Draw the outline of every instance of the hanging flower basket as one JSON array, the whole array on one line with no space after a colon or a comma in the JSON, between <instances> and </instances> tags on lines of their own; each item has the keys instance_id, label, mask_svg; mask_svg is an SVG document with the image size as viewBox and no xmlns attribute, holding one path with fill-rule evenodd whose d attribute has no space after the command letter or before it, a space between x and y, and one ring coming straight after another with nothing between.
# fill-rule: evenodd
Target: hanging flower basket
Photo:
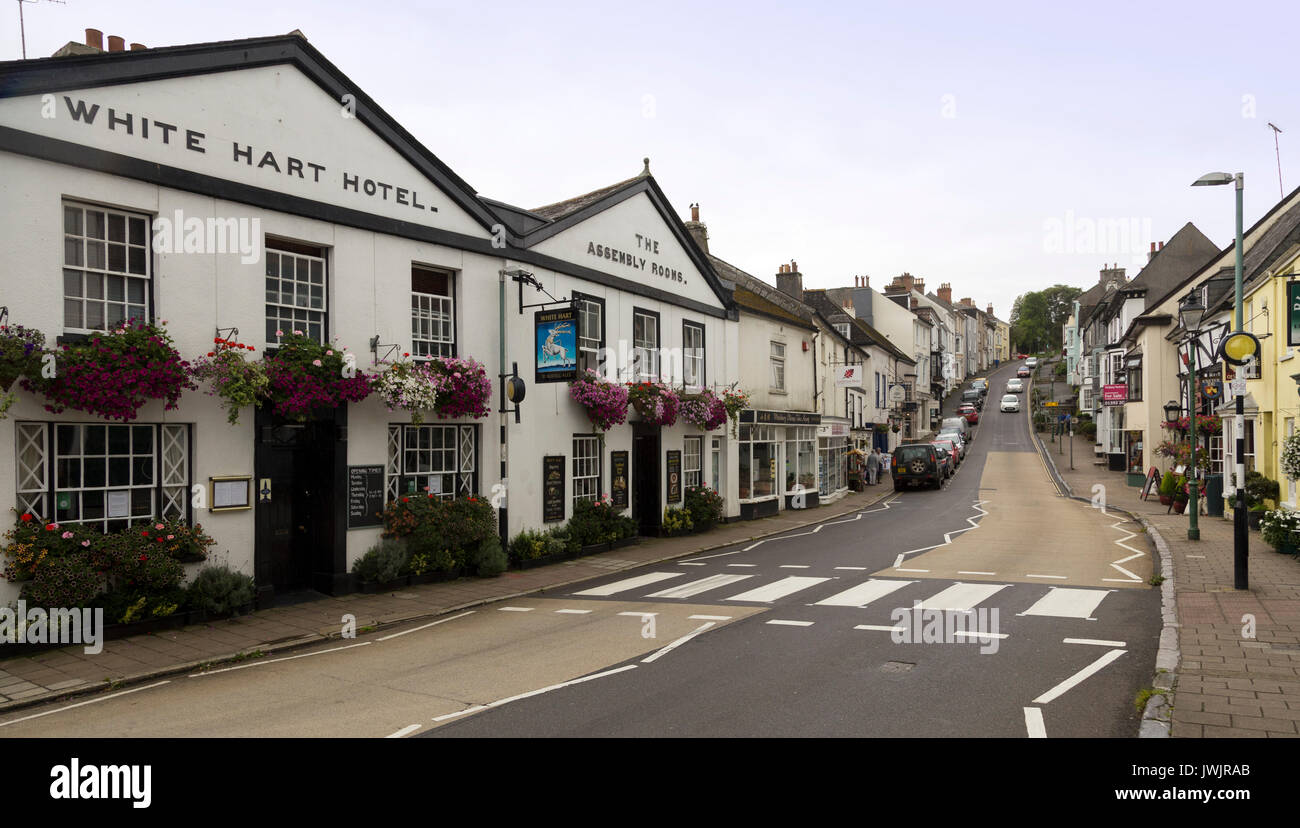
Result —
<instances>
[{"instance_id":1,"label":"hanging flower basket","mask_svg":"<svg viewBox=\"0 0 1300 828\"><path fill-rule=\"evenodd\" d=\"M680 405L680 399L672 389L662 383L656 382L629 383L629 400L633 408L645 423L650 425L661 426L672 426L676 422Z\"/></svg>"},{"instance_id":2,"label":"hanging flower basket","mask_svg":"<svg viewBox=\"0 0 1300 828\"><path fill-rule=\"evenodd\" d=\"M713 391L706 389L700 393L680 396L679 417L703 431L711 431L718 428L727 422L728 414L724 402Z\"/></svg>"},{"instance_id":3,"label":"hanging flower basket","mask_svg":"<svg viewBox=\"0 0 1300 828\"><path fill-rule=\"evenodd\" d=\"M749 406L750 399L749 394L733 386L723 391L722 401L727 416L731 424L731 437L737 437L738 420L740 412Z\"/></svg>"},{"instance_id":4,"label":"hanging flower basket","mask_svg":"<svg viewBox=\"0 0 1300 828\"><path fill-rule=\"evenodd\" d=\"M207 395L219 397L222 405L227 411L228 424L234 425L238 423L240 410L257 404L267 397L269 381L263 362L246 359L245 354L255 352L254 346L233 342L220 338L214 338L214 349L195 361L192 371L194 378L208 383Z\"/></svg>"},{"instance_id":5,"label":"hanging flower basket","mask_svg":"<svg viewBox=\"0 0 1300 828\"><path fill-rule=\"evenodd\" d=\"M1282 471L1288 479L1293 480L1300 479L1300 432L1296 432L1286 438L1281 446L1280 466Z\"/></svg>"},{"instance_id":6,"label":"hanging flower basket","mask_svg":"<svg viewBox=\"0 0 1300 828\"><path fill-rule=\"evenodd\" d=\"M1216 415L1198 415L1196 422L1197 434L1214 435L1222 433L1222 419ZM1186 435L1190 429L1190 418L1185 416L1176 420L1166 421L1161 424L1164 429L1177 432Z\"/></svg>"},{"instance_id":7,"label":"hanging flower basket","mask_svg":"<svg viewBox=\"0 0 1300 828\"><path fill-rule=\"evenodd\" d=\"M356 368L354 362L344 360L345 348L335 345L323 345L297 331L290 334L276 332L281 338L280 346L274 355L264 357L264 368L269 381L267 399L277 414L291 420L305 422L311 420L316 410L336 408L346 402L359 402L369 396L371 378Z\"/></svg>"},{"instance_id":8,"label":"hanging flower basket","mask_svg":"<svg viewBox=\"0 0 1300 828\"><path fill-rule=\"evenodd\" d=\"M598 431L606 431L613 426L626 422L629 396L627 387L607 380L594 371L589 370L570 383L570 397L584 408L593 428Z\"/></svg>"},{"instance_id":9,"label":"hanging flower basket","mask_svg":"<svg viewBox=\"0 0 1300 828\"><path fill-rule=\"evenodd\" d=\"M56 354L55 377L44 377L43 372L22 379L24 390L41 393L47 399L46 410L56 414L71 409L110 419L129 421L136 418L139 409L152 400L164 400L166 410L176 409L183 391L197 389L191 378L189 363L181 359L170 337L163 327L128 320L118 329L93 334L87 342L64 346Z\"/></svg>"},{"instance_id":10,"label":"hanging flower basket","mask_svg":"<svg viewBox=\"0 0 1300 828\"><path fill-rule=\"evenodd\" d=\"M43 334L38 330L21 326L0 325L0 390L7 393L20 376L34 376L38 374L45 342Z\"/></svg>"},{"instance_id":11,"label":"hanging flower basket","mask_svg":"<svg viewBox=\"0 0 1300 828\"><path fill-rule=\"evenodd\" d=\"M383 400L389 411L400 409L410 413L412 423L417 425L423 422L425 414L436 409L438 397L433 373L424 365L402 361L394 364L375 378L372 384L373 391Z\"/></svg>"},{"instance_id":12,"label":"hanging flower basket","mask_svg":"<svg viewBox=\"0 0 1300 828\"><path fill-rule=\"evenodd\" d=\"M451 419L464 417L481 418L488 416L490 409L488 405L492 391L492 384L483 365L473 358L440 357L430 360L425 367L431 379L436 396L435 413L441 418Z\"/></svg>"}]
</instances>

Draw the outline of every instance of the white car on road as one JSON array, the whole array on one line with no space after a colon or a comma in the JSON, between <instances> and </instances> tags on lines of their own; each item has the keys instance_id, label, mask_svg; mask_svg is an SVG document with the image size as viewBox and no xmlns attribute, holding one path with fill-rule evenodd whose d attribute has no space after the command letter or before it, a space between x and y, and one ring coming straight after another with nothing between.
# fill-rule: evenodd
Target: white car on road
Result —
<instances>
[{"instance_id":1,"label":"white car on road","mask_svg":"<svg viewBox=\"0 0 1300 828\"><path fill-rule=\"evenodd\" d=\"M1007 394L1002 397L1000 407L1000 412L1020 412L1020 398L1014 394Z\"/></svg>"},{"instance_id":2,"label":"white car on road","mask_svg":"<svg viewBox=\"0 0 1300 828\"><path fill-rule=\"evenodd\" d=\"M1024 389L1023 381L1018 378L1012 378L1007 381L1006 390L1007 393L1023 393Z\"/></svg>"}]
</instances>

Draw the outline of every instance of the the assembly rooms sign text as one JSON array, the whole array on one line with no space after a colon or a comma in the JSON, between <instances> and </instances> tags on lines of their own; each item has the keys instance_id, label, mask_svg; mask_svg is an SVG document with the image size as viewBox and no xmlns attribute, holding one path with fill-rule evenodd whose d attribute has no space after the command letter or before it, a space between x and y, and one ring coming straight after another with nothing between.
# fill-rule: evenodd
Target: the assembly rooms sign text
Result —
<instances>
[{"instance_id":1,"label":"the assembly rooms sign text","mask_svg":"<svg viewBox=\"0 0 1300 828\"><path fill-rule=\"evenodd\" d=\"M232 140L229 149L209 146L205 132L110 107L103 112L99 104L93 103L88 106L84 100L62 96L72 120L91 126L100 125L109 130L167 145L174 145L196 153L228 152L232 163L241 164L274 173L328 185L332 181L344 190L419 210L437 211L438 207L421 203L417 190L376 180L343 170L331 174L326 165Z\"/></svg>"},{"instance_id":2,"label":"the assembly rooms sign text","mask_svg":"<svg viewBox=\"0 0 1300 828\"><path fill-rule=\"evenodd\" d=\"M654 256L659 254L659 242L641 234L635 234L635 251L629 251L589 241L587 251L590 255L645 272L681 283L686 284L685 275L680 271L657 263L652 260L648 262L646 256Z\"/></svg>"}]
</instances>

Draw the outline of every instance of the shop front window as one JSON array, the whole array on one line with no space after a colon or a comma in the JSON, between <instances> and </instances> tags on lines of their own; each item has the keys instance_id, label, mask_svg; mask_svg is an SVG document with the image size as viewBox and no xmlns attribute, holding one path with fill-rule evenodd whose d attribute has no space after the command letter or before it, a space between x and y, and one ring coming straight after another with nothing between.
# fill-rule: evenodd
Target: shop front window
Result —
<instances>
[{"instance_id":1,"label":"shop front window","mask_svg":"<svg viewBox=\"0 0 1300 828\"><path fill-rule=\"evenodd\" d=\"M778 442L775 428L768 426L742 426L739 433L740 446L738 470L739 476L739 495L742 500L760 499L775 496L775 479Z\"/></svg>"},{"instance_id":2,"label":"shop front window","mask_svg":"<svg viewBox=\"0 0 1300 828\"><path fill-rule=\"evenodd\" d=\"M785 457L785 493L794 495L797 486L808 492L815 490L817 486L815 449L816 433L814 427L787 427L786 432Z\"/></svg>"}]
</instances>

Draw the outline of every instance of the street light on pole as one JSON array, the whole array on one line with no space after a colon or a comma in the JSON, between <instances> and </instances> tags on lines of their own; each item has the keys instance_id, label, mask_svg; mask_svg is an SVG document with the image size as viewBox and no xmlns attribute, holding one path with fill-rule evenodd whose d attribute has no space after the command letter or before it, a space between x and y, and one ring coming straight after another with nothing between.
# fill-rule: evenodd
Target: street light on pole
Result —
<instances>
[{"instance_id":1,"label":"street light on pole","mask_svg":"<svg viewBox=\"0 0 1300 828\"><path fill-rule=\"evenodd\" d=\"M1244 174L1239 172L1235 174L1217 172L1206 174L1194 182L1191 186L1213 186L1235 184L1236 215L1234 300L1235 316L1234 333L1243 336L1225 336L1220 346L1220 355L1230 361L1241 357L1241 364L1258 354L1258 340L1243 331L1243 202ZM1234 510L1234 588L1248 590L1248 531L1245 497L1244 442L1244 393L1237 393L1235 415L1236 504ZM1249 350L1250 342L1254 342L1254 350ZM1229 354L1229 343L1235 340L1233 345Z\"/></svg>"},{"instance_id":2,"label":"street light on pole","mask_svg":"<svg viewBox=\"0 0 1300 828\"><path fill-rule=\"evenodd\" d=\"M1200 324L1206 309L1199 297L1199 291L1195 288L1180 302L1179 315L1184 329L1188 334L1189 362L1188 401L1190 437L1190 447L1189 476L1191 483L1189 490L1189 526L1187 536L1189 540L1199 540L1198 510L1199 478L1197 466L1197 433L1196 428L1197 408L1196 375L1197 368L1196 339L1199 334Z\"/></svg>"}]
</instances>

